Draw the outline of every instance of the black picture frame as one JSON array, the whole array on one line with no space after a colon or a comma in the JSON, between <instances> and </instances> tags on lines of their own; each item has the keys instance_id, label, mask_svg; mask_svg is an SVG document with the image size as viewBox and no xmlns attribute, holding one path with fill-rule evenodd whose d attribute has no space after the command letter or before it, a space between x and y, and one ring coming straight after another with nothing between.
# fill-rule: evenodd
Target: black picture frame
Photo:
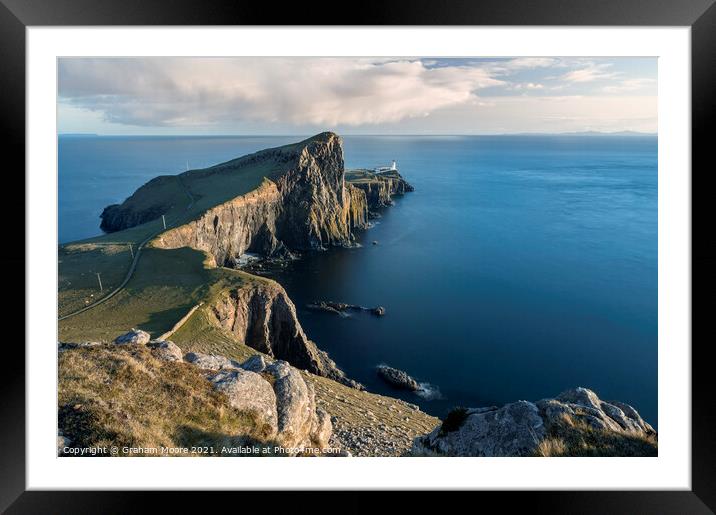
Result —
<instances>
[{"instance_id":1,"label":"black picture frame","mask_svg":"<svg viewBox=\"0 0 716 515\"><path fill-rule=\"evenodd\" d=\"M366 1L341 8L334 3L282 3L279 8L270 3L220 0L0 0L0 103L2 110L0 137L4 151L4 190L13 192L3 200L5 214L16 218L4 228L6 242L11 240L13 251L0 254L3 270L25 269L25 227L15 220L24 210L25 127L25 30L27 26L148 25L536 25L613 26L691 26L692 118L692 276L699 270L699 281L692 281L692 491L648 491L532 492L512 493L478 492L479 500L496 501L502 506L524 505L534 512L567 513L713 513L716 509L716 401L710 383L709 341L697 336L705 325L707 304L694 302L699 295L713 290L716 246L703 236L697 241L693 236L710 220L704 197L710 193L704 185L713 144L709 132L716 104L716 7L713 0L498 0L438 2L432 0ZM151 506L147 500L160 500L165 510L190 507L187 493L25 491L25 449L31 442L25 441L25 354L21 345L20 313L4 318L11 331L5 333L3 354L5 366L0 374L0 444L0 509L12 513L129 513ZM353 492L349 501L340 504L350 511L373 509L371 494ZM18 272L3 278L17 300L25 282ZM234 494L212 494L212 503ZM412 493L411 498L420 502L424 494ZM452 502L460 503L462 494L453 494ZM33 309L18 301L15 309Z\"/></svg>"}]
</instances>

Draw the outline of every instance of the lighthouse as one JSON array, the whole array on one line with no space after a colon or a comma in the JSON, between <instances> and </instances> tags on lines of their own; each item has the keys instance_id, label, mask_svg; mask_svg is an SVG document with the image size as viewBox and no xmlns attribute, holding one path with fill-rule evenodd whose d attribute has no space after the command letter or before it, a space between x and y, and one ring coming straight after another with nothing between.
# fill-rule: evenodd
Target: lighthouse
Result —
<instances>
[{"instance_id":1,"label":"lighthouse","mask_svg":"<svg viewBox=\"0 0 716 515\"><path fill-rule=\"evenodd\" d=\"M391 168L389 168L393 171L397 171L397 164L395 160L392 160Z\"/></svg>"}]
</instances>

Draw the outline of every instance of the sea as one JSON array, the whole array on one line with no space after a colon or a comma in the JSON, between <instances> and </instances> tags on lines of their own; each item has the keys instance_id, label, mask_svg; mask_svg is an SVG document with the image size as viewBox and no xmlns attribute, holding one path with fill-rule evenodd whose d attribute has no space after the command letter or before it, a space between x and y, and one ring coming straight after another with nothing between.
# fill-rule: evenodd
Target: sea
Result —
<instances>
[{"instance_id":1,"label":"sea","mask_svg":"<svg viewBox=\"0 0 716 515\"><path fill-rule=\"evenodd\" d=\"M521 136L344 136L346 168L370 168L396 161L400 172L416 190L396 199L394 206L382 209L372 228L358 234L359 247L308 253L271 275L287 289L306 332L349 375L374 392L399 397L441 417L455 406L480 407L555 396L565 389L583 385L603 398L631 403L653 426L658 426L657 393L657 257L657 136L557 136L527 135ZM59 243L101 235L99 214L106 205L120 202L150 178L219 163L254 151L297 141L302 137L161 137L59 136ZM307 305L320 299L386 308L383 318L359 311L345 316L309 310ZM424 386L419 394L394 389L379 378L375 369L382 363L406 371Z\"/></svg>"}]
</instances>

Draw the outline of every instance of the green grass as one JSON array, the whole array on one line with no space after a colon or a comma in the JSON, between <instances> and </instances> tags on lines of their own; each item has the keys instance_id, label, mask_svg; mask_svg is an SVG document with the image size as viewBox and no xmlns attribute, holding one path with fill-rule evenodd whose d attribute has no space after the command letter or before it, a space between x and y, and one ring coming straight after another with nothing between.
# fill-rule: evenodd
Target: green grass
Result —
<instances>
[{"instance_id":1,"label":"green grass","mask_svg":"<svg viewBox=\"0 0 716 515\"><path fill-rule=\"evenodd\" d=\"M210 322L207 312L210 306L202 306L169 338L181 348L183 352L197 352L222 355L241 363L253 355L260 353L256 350L246 345L229 332Z\"/></svg>"},{"instance_id":2,"label":"green grass","mask_svg":"<svg viewBox=\"0 0 716 515\"><path fill-rule=\"evenodd\" d=\"M264 280L241 272L207 266L204 253L186 248L170 250L145 247L142 251L137 267L130 281L118 294L91 309L60 322L59 331L61 341L109 341L132 327L141 328L157 336L167 331L194 306L226 288L239 286L247 281ZM297 152L305 142L295 144L259 152L204 169L191 170L176 176L161 176L140 187L126 202L127 209L139 211L160 207L164 210L168 229L197 218L210 208L256 189L267 178L275 177L283 171L280 152ZM133 243L135 252L139 244L161 233L163 229L161 218L121 231L60 246L58 298L60 316L76 311L97 299L100 292L95 272L101 272L105 294L118 286L127 274L131 261L128 244Z\"/></svg>"},{"instance_id":3,"label":"green grass","mask_svg":"<svg viewBox=\"0 0 716 515\"><path fill-rule=\"evenodd\" d=\"M274 159L270 158L253 162L248 156L205 169L192 170L176 176L161 176L140 187L124 204L129 210L138 211L160 207L164 212L168 228L175 227L197 218L210 208L256 189L266 177L274 176L281 167ZM59 260L58 304L60 317L82 308L115 289L126 276L131 264L130 243L136 253L140 244L164 231L161 217L143 224L124 230L60 246L58 250ZM145 269L153 263L152 258L146 259L150 249L144 249L138 266ZM147 279L140 279L129 284L136 292ZM104 291L100 292L96 272L101 274ZM158 322L149 324L151 328L162 324ZM99 307L89 310L97 315Z\"/></svg>"},{"instance_id":4,"label":"green grass","mask_svg":"<svg viewBox=\"0 0 716 515\"><path fill-rule=\"evenodd\" d=\"M225 289L239 287L251 281L264 280L243 272L222 268L212 268L206 260L206 255L202 252L188 248L169 250L145 248L132 278L119 293L105 302L89 310L59 322L60 341L111 341L119 335L133 327L145 330L156 337L167 331L193 307L200 302L208 302Z\"/></svg>"},{"instance_id":5,"label":"green grass","mask_svg":"<svg viewBox=\"0 0 716 515\"><path fill-rule=\"evenodd\" d=\"M131 264L132 258L128 245L104 244L87 244L62 245L58 251L58 264L59 268L58 285L58 310L60 316L73 312L97 300L116 288L124 280ZM100 290L97 273L100 273L103 291Z\"/></svg>"},{"instance_id":6,"label":"green grass","mask_svg":"<svg viewBox=\"0 0 716 515\"><path fill-rule=\"evenodd\" d=\"M368 170L364 169L355 169L351 170L345 170L345 177L346 181L355 183L364 182L371 182L376 180L376 174Z\"/></svg>"}]
</instances>

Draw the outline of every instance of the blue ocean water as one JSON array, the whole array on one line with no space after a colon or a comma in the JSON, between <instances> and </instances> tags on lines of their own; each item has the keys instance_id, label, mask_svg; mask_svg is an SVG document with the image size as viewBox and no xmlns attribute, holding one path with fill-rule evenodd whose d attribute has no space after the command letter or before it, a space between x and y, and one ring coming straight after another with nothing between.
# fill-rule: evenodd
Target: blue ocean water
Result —
<instances>
[{"instance_id":1,"label":"blue ocean water","mask_svg":"<svg viewBox=\"0 0 716 515\"><path fill-rule=\"evenodd\" d=\"M304 330L352 377L364 383L371 391L399 396L439 416L451 407L497 405L519 399L536 400L577 385L592 388L603 398L630 402L654 426L657 420L657 137L557 136L459 136L449 137L347 136L344 144L347 167L371 167L396 159L401 172L417 189L383 211L378 224L360 236L363 248L339 249L308 255L275 276L296 303ZM219 162L256 150L295 141L296 137L215 138L97 137L59 137L59 239L64 242L99 234L99 214L105 205L120 201L156 174L182 171ZM376 376L374 367L382 362L401 369L439 389L442 398L429 400L391 389ZM371 306L384 305L388 314L382 318L358 314L345 318L306 309L308 302L327 299Z\"/></svg>"}]
</instances>

